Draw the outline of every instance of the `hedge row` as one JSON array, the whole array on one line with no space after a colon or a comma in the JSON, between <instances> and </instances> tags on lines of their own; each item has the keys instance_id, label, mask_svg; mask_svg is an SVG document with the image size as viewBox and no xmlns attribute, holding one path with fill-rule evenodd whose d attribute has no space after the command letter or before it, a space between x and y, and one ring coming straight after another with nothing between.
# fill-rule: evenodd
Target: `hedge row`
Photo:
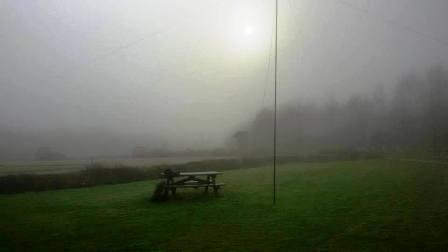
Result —
<instances>
[{"instance_id":1,"label":"hedge row","mask_svg":"<svg viewBox=\"0 0 448 252\"><path fill-rule=\"evenodd\" d=\"M157 179L162 171L168 169L175 171L200 171L211 170L220 171L236 169L251 168L272 164L273 158L228 159L199 161L184 164L162 165L147 168L143 168L124 166L120 166L111 168L98 164L89 165L82 171L70 173L50 174L33 174L11 175L0 177L0 194L18 193L30 191L39 191L61 189L87 187L110 184L114 184L153 179ZM357 153L350 152L334 155L325 154L303 157L294 156L278 158L278 163L298 162L302 162L346 160L351 160L371 158L377 158L381 156L373 154Z\"/></svg>"}]
</instances>

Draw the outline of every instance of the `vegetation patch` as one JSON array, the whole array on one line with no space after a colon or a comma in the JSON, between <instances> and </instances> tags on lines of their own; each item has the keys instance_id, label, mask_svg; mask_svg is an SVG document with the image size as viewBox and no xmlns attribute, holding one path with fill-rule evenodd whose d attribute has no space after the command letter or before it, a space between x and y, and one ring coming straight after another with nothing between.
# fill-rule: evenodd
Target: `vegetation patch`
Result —
<instances>
[{"instance_id":1,"label":"vegetation patch","mask_svg":"<svg viewBox=\"0 0 448 252\"><path fill-rule=\"evenodd\" d=\"M183 164L162 165L147 167L135 167L120 165L111 167L101 164L95 164L87 165L85 169L77 172L68 173L46 174L28 174L0 176L0 193L6 194L11 193L18 193L30 191L39 191L61 189L87 187L110 184L126 183L151 179L157 179L162 171L169 169L176 171L201 171L212 170L219 171L259 167L273 163L271 158L247 158L243 159L228 159L197 161ZM379 158L379 154L346 151L344 152L328 152L310 156L294 156L280 157L277 163L308 162L343 160L354 160L370 158Z\"/></svg>"}]
</instances>

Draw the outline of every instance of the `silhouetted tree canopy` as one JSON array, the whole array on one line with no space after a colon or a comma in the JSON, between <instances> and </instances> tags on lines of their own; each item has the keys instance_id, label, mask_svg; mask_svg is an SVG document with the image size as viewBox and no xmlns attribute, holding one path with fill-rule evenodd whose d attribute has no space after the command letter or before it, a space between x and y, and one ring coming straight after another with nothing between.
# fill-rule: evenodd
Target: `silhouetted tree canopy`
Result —
<instances>
[{"instance_id":1,"label":"silhouetted tree canopy","mask_svg":"<svg viewBox=\"0 0 448 252\"><path fill-rule=\"evenodd\" d=\"M439 155L448 153L448 70L437 64L429 70L425 75L409 74L403 77L396 85L392 93L387 94L381 85L371 93L353 96L345 102L337 102L333 100L323 105L308 104L300 102L286 108L280 108L278 114L278 149L281 154L304 154L317 151L330 150L348 150L386 152L426 151ZM273 118L271 110L265 109L259 112L249 127L250 145L250 151L252 155L268 154L272 147L272 132Z\"/></svg>"}]
</instances>

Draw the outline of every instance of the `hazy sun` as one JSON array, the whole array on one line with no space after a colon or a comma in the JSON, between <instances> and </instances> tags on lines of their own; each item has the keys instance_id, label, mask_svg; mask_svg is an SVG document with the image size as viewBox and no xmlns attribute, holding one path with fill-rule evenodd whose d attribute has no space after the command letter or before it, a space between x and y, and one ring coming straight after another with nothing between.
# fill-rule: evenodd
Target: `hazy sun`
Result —
<instances>
[{"instance_id":1,"label":"hazy sun","mask_svg":"<svg viewBox=\"0 0 448 252\"><path fill-rule=\"evenodd\" d=\"M227 17L228 22L226 24L227 37L230 55L240 57L246 58L248 57L253 58L257 56L263 57L269 48L270 39L269 35L271 31L272 23L272 18L268 15L264 15L263 11L254 11L253 6L240 5L231 12Z\"/></svg>"},{"instance_id":2,"label":"hazy sun","mask_svg":"<svg viewBox=\"0 0 448 252\"><path fill-rule=\"evenodd\" d=\"M244 28L244 33L246 36L250 36L253 35L254 29L253 31L253 26L250 24L246 24Z\"/></svg>"}]
</instances>

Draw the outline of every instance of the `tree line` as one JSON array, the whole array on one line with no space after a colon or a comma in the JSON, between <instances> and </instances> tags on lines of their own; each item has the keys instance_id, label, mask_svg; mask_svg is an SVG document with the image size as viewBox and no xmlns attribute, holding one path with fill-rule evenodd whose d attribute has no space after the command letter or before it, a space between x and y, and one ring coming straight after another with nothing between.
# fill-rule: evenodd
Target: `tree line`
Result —
<instances>
[{"instance_id":1,"label":"tree line","mask_svg":"<svg viewBox=\"0 0 448 252\"><path fill-rule=\"evenodd\" d=\"M355 95L343 102L331 100L323 104L304 103L299 101L292 105L279 108L277 116L277 122L278 150L280 154L305 154L322 151L359 151L389 153L395 152L404 153L429 153L436 156L442 156L448 154L448 69L441 65L435 65L423 74L410 73L403 76L391 91L386 91L382 86L378 86L374 91L363 94ZM273 139L273 111L269 109L263 109L257 113L256 117L247 128L235 135L236 137L244 135L246 139L238 139L240 151L250 155L265 155L272 153Z\"/></svg>"}]
</instances>

